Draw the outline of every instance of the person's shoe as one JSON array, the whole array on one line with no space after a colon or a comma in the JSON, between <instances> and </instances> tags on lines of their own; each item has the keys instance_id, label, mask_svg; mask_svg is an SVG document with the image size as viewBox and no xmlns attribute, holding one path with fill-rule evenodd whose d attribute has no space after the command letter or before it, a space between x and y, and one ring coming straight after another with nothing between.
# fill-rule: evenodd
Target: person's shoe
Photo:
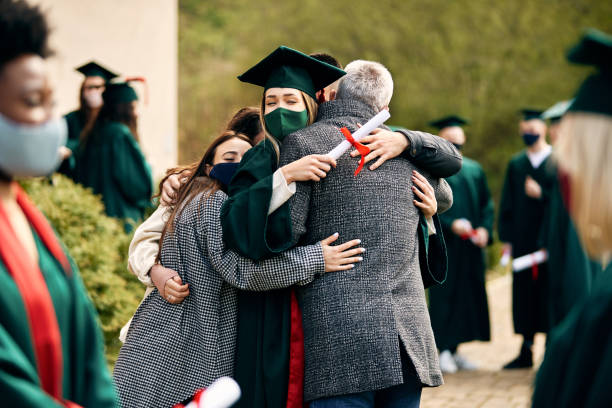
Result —
<instances>
[{"instance_id":1,"label":"person's shoe","mask_svg":"<svg viewBox=\"0 0 612 408\"><path fill-rule=\"evenodd\" d=\"M443 373L447 373L451 374L457 372L458 368L452 355L449 350L445 350L440 353L439 360L440 364L440 368Z\"/></svg>"},{"instance_id":2,"label":"person's shoe","mask_svg":"<svg viewBox=\"0 0 612 408\"><path fill-rule=\"evenodd\" d=\"M519 355L513 360L505 365L502 369L514 369L529 368L533 366L533 357L532 352L530 348L522 345Z\"/></svg>"},{"instance_id":3,"label":"person's shoe","mask_svg":"<svg viewBox=\"0 0 612 408\"><path fill-rule=\"evenodd\" d=\"M468 360L463 356L457 353L453 354L453 358L456 364L458 370L473 371L478 369L478 366L474 363Z\"/></svg>"}]
</instances>

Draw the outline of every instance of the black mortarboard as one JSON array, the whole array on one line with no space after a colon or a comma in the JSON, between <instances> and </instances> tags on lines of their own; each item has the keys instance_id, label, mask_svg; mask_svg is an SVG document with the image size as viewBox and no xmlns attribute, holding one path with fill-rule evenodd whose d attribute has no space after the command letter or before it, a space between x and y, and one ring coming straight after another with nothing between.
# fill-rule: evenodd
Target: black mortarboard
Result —
<instances>
[{"instance_id":1,"label":"black mortarboard","mask_svg":"<svg viewBox=\"0 0 612 408\"><path fill-rule=\"evenodd\" d=\"M442 129L446 127L457 126L461 126L468 124L470 122L466 119L456 115L451 115L429 122L429 125L437 128Z\"/></svg>"},{"instance_id":2,"label":"black mortarboard","mask_svg":"<svg viewBox=\"0 0 612 408\"><path fill-rule=\"evenodd\" d=\"M118 76L118 75L114 73L100 65L92 61L75 69L86 77L99 76L106 80L104 81L109 81L114 78Z\"/></svg>"},{"instance_id":3,"label":"black mortarboard","mask_svg":"<svg viewBox=\"0 0 612 408\"><path fill-rule=\"evenodd\" d=\"M543 120L541 114L542 116L543 111L541 110L530 108L524 108L520 110L520 112L523 116L523 121L527 121L535 119Z\"/></svg>"},{"instance_id":4,"label":"black mortarboard","mask_svg":"<svg viewBox=\"0 0 612 408\"><path fill-rule=\"evenodd\" d=\"M346 74L343 70L285 46L280 46L274 51L250 69L237 78L241 81L264 87L264 91L275 87L299 89L316 99L316 92L331 84Z\"/></svg>"},{"instance_id":5,"label":"black mortarboard","mask_svg":"<svg viewBox=\"0 0 612 408\"><path fill-rule=\"evenodd\" d=\"M568 111L578 111L595 113L608 115L612 115L612 36L594 29L588 29L578 44L569 50L567 58L571 62L586 65L592 65L598 68L598 72L591 75L582 83Z\"/></svg>"}]
</instances>

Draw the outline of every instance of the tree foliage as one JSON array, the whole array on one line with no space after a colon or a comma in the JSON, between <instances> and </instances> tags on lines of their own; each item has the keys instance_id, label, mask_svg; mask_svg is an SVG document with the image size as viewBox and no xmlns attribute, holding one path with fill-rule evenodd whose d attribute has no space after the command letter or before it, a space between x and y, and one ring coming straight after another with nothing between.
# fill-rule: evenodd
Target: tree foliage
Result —
<instances>
[{"instance_id":1,"label":"tree foliage","mask_svg":"<svg viewBox=\"0 0 612 408\"><path fill-rule=\"evenodd\" d=\"M495 196L499 195L506 165L512 154L523 147L517 129L517 110L526 106L547 108L557 101L570 98L589 70L571 66L565 60L566 49L575 43L584 27L595 27L612 32L612 2L597 0L516 0L506 1L474 0L338 1L306 0L296 2L225 0L180 0L179 29L180 95L180 156L182 163L198 159L209 141L221 131L231 114L241 106L259 104L260 89L238 81L235 77L279 45L284 44L306 52L329 52L345 64L355 59L377 60L386 65L394 76L395 90L391 106L391 123L414 129L434 131L426 126L429 120L450 113L457 113L471 118L465 153L483 164Z\"/></svg>"}]
</instances>

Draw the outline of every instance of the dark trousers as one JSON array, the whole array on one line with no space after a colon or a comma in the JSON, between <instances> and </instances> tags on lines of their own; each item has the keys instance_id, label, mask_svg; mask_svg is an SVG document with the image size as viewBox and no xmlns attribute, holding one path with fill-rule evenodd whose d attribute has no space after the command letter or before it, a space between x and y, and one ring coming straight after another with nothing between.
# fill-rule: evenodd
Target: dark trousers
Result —
<instances>
[{"instance_id":1,"label":"dark trousers","mask_svg":"<svg viewBox=\"0 0 612 408\"><path fill-rule=\"evenodd\" d=\"M400 344L403 375L403 383L395 386L375 391L369 391L320 399L311 402L310 408L414 408L418 408L420 404L422 385L418 379L413 365L406 353L404 347Z\"/></svg>"}]
</instances>

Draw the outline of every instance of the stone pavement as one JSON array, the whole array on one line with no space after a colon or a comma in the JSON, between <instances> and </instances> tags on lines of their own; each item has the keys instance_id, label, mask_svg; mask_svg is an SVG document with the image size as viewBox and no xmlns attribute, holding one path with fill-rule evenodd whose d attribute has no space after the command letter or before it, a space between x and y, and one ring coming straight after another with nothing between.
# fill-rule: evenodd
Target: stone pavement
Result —
<instances>
[{"instance_id":1,"label":"stone pavement","mask_svg":"<svg viewBox=\"0 0 612 408\"><path fill-rule=\"evenodd\" d=\"M501 367L517 355L523 338L513 332L511 309L511 275L506 275L487 282L487 288L491 325L491 343L474 342L461 345L458 351L472 361L478 363L479 371L457 373L444 376L445 384L437 388L425 388L423 392L421 408L519 408L530 407L532 388L535 370L518 370L502 371ZM537 367L543 357L545 336L537 335L535 340L534 353Z\"/></svg>"}]
</instances>

